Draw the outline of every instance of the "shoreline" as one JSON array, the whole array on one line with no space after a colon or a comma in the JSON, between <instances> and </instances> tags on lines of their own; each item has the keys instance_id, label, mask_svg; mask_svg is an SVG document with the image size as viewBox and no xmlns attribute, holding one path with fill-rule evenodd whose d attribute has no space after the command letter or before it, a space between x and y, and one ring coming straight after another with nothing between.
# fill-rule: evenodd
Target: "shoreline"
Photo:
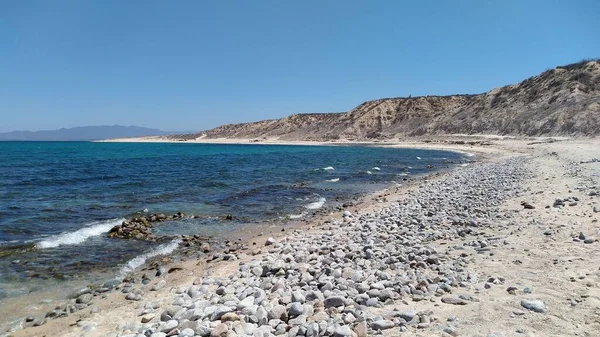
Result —
<instances>
[{"instance_id":1,"label":"shoreline","mask_svg":"<svg viewBox=\"0 0 600 337\"><path fill-rule=\"evenodd\" d=\"M99 143L170 143L179 144L252 145L319 146L370 146L400 148L440 150L446 150L469 155L476 153L480 155L498 154L516 150L514 144L519 144L533 142L560 142L573 140L567 137L520 137L489 135L473 135L455 134L457 135L435 136L426 138L362 141L353 140L321 141L309 141L283 140L275 137L263 139L231 138L199 138L187 140L173 139L163 136L158 136L127 138L118 138L93 141ZM502 148L504 144L511 144L506 148Z\"/></svg>"},{"instance_id":2,"label":"shoreline","mask_svg":"<svg viewBox=\"0 0 600 337\"><path fill-rule=\"evenodd\" d=\"M55 283L47 293L43 291L20 296L14 303L8 303L7 307L12 307L16 310L25 304L30 307L35 309L30 312L37 322L46 312L51 312L54 307L63 307L71 302L69 297L79 289L102 287L98 282L90 283L80 279L66 282L78 286L74 288L68 288ZM310 212L322 213L302 219L290 219L277 222L277 224L265 223L242 229L235 237L248 246L263 239L263 234L277 238L285 235L292 230L315 226L326 221L332 221L338 212L329 206L327 211L323 209L314 210ZM418 185L422 180L441 176L461 167L456 167L452 169L443 169L429 173L414 175L400 187L391 185L387 188L370 192L351 203L347 209L353 212L360 209L370 209L374 205L380 205L391 201L384 201L386 197L397 193L402 190L414 185ZM170 262L164 263L162 267L169 269L173 265L181 263L185 265L198 263L200 258L196 257L185 257L181 252L176 254L172 252L168 254L161 254L149 258L142 265L127 273L125 277L120 277L122 279L140 278L149 272L155 273L156 261L175 260ZM337 145L350 146L382 146L377 143L345 143ZM263 145L304 145L308 146L319 145L311 142L304 142L300 144L291 142L283 144L276 143ZM115 290L101 297L114 297ZM42 327L55 320L50 318ZM452 150L459 153L470 153L465 151ZM119 274L106 280L119 278ZM112 274L104 272L105 277ZM180 245L175 251L182 250ZM479 157L483 160L483 151ZM33 328L26 323L27 328ZM47 300L48 296L54 300ZM222 250L227 247L218 247ZM24 329L20 328L15 333ZM327 146L331 144L319 144ZM433 150L439 148L427 148ZM219 250L213 248L213 252ZM409 148L420 148L419 146ZM385 146L392 147L400 148L395 146ZM36 329L40 327L32 327Z\"/></svg>"},{"instance_id":3,"label":"shoreline","mask_svg":"<svg viewBox=\"0 0 600 337\"><path fill-rule=\"evenodd\" d=\"M476 163L484 162L491 159L490 152L487 148L472 148L472 146L445 144L446 146L416 142L412 143L389 143L385 144L377 142L344 142L335 144L316 142L282 142L278 141L254 143L250 142L246 143L242 140L227 141L215 143L211 142L194 142L192 143L254 145L291 145L314 146L373 146L397 148L406 148L436 150L446 150L473 156L475 152L477 157ZM277 225L266 223L244 229L237 237L248 246L255 245L267 235L270 237L279 238L286 235L289 231L307 228L311 229L321 224L333 221L338 212L331 210L328 214L323 214L312 216L308 219L290 219ZM460 166L449 170L445 169L412 177L408 182L398 186L390 186L384 189L368 193L357 200L348 208L351 212L362 211L370 211L393 202L398 194L403 195L422 182L431 179L439 179L452 171L461 169ZM175 265L184 264L184 270L193 269L195 265L203 264L205 269L207 265L197 258L182 257L181 253L175 255L171 253L166 255L159 255L149 259L136 269L128 273L125 279L140 277L149 271L154 272L152 265L156 260L171 260L175 257L175 261L169 262L163 266L168 269ZM62 289L62 297L48 303L42 311L50 310L55 303L64 306L75 289ZM79 282L82 289L92 285L84 282ZM27 328L21 328L12 334L27 330ZM108 298L115 296L114 291L108 294ZM43 294L36 294L35 298L43 298ZM42 327L55 320L48 320ZM168 141L175 143L186 143L175 141ZM28 327L35 329L40 327Z\"/></svg>"},{"instance_id":4,"label":"shoreline","mask_svg":"<svg viewBox=\"0 0 600 337\"><path fill-rule=\"evenodd\" d=\"M83 327L82 321L94 320L95 324L93 331L88 332L90 336L103 336L110 331L114 331L114 323L110 318L121 317L120 321L127 322L139 321L138 312L123 313L122 307L128 308L135 307L137 303L125 300L120 292L114 292L107 295L105 299L98 299L99 313L85 312L93 309L88 309L69 317L50 321L39 327L20 330L12 335L17 336L35 336L54 331L65 331L64 336L76 336ZM147 292L146 296L151 296L146 301L159 299L164 300L174 297L173 289L182 286L188 286L193 283L196 278L205 276L207 272L224 276L234 273L240 261L246 261L250 263L254 257L264 256L265 250L255 256L251 249L241 250L240 260L205 263L205 261L186 261L181 265L182 269L167 275L169 291ZM548 151L555 148L561 149L559 154L568 153L573 145L581 142L580 148L599 143L595 140L579 140L529 146L522 141L510 140L496 145L492 148L474 149L468 145L467 150L480 153L481 159L472 166L480 166L486 163L499 161L509 157L526 155L529 159L545 163ZM389 206L419 190L419 185L432 182L445 180L455 169L449 172L437 173L413 180L411 186L403 186L374 193L362 203L349 212L355 214L367 214ZM311 232L320 230L324 226L343 226L344 223L338 224L340 217L339 212L333 212L316 223L308 224L303 221L298 221L297 227L307 232L298 235L305 236ZM273 237L277 243L296 230L292 228L283 232L276 231L281 228L274 226L268 234L255 236L248 241L249 248L256 247L249 242L257 242L257 247L262 250L268 248L262 246L267 235ZM515 210L521 200L507 200L508 206ZM534 225L524 229L522 224L519 231L530 230L537 230ZM569 153L570 156L581 156L587 153L579 151L578 153ZM476 264L477 267L485 267L488 260ZM513 237L514 233L507 236L518 241L520 233L516 232L517 237ZM592 271L587 278L598 277ZM537 198L537 190L529 198ZM588 160L591 158L581 158L581 160ZM106 331L108 325L113 327ZM559 333L546 335L563 335ZM431 144L437 148L439 144ZM493 268L499 267L492 263ZM571 335L572 331L564 334ZM593 231L586 227L586 231ZM151 284L159 281L155 279ZM467 321L467 325L474 323ZM500 251L499 255L506 254ZM546 178L552 179L550 175ZM522 261L526 259L521 256ZM539 287L548 286L544 284ZM78 324L77 319L81 319Z\"/></svg>"}]
</instances>

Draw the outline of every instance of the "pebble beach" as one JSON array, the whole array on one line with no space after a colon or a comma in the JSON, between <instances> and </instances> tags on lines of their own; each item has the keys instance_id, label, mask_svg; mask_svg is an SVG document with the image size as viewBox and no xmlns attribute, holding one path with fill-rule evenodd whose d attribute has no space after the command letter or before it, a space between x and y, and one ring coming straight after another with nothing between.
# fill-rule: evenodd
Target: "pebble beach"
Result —
<instances>
[{"instance_id":1,"label":"pebble beach","mask_svg":"<svg viewBox=\"0 0 600 337\"><path fill-rule=\"evenodd\" d=\"M0 336L109 336L113 337L282 336L597 336L600 329L600 209L600 143L595 139L551 141L513 140L495 140L485 147L439 143L410 143L386 145L453 150L477 153L480 160L453 170L423 177L406 185L375 193L354 206L282 229L273 227L257 228L250 236L217 249L204 244L198 257L185 259L158 257L141 270L123 279L98 288L84 287L55 308L49 308L44 315L24 318L21 329Z\"/></svg>"}]
</instances>

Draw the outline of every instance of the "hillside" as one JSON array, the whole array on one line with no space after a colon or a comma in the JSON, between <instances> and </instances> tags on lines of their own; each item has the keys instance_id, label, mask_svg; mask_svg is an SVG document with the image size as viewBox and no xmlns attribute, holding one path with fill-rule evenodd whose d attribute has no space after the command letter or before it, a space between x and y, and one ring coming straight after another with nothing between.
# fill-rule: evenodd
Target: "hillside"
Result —
<instances>
[{"instance_id":1,"label":"hillside","mask_svg":"<svg viewBox=\"0 0 600 337\"><path fill-rule=\"evenodd\" d=\"M167 135L171 133L155 129L133 126L126 126L115 125L111 126L88 126L69 128L63 128L56 130L28 131L13 131L4 133L0 133L0 140L7 141L81 141L98 140L110 138L136 137L149 136L156 136Z\"/></svg>"},{"instance_id":2,"label":"hillside","mask_svg":"<svg viewBox=\"0 0 600 337\"><path fill-rule=\"evenodd\" d=\"M470 95L426 96L406 98L387 98L364 102L354 109L346 113L298 114L279 119L249 123L224 125L190 137L196 137L204 134L206 138L238 138L257 139L266 137L287 140L333 140L342 138L355 140L451 134L489 134L523 136L600 136L600 60L593 60L557 67L530 78L520 83L497 88L482 94Z\"/></svg>"}]
</instances>

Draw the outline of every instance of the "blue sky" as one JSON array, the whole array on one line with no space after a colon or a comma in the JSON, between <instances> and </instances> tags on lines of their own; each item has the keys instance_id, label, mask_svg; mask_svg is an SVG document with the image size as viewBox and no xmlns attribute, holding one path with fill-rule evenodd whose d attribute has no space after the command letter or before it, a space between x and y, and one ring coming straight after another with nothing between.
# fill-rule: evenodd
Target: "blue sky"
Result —
<instances>
[{"instance_id":1,"label":"blue sky","mask_svg":"<svg viewBox=\"0 0 600 337\"><path fill-rule=\"evenodd\" d=\"M222 124L282 117L294 113L347 111L366 100L387 97L483 92L499 86L517 82L554 66L600 56L600 0L532 1L365 1L248 1L21 1L0 1L0 131L48 129L88 125L122 124L161 128L167 130L203 130Z\"/></svg>"}]
</instances>

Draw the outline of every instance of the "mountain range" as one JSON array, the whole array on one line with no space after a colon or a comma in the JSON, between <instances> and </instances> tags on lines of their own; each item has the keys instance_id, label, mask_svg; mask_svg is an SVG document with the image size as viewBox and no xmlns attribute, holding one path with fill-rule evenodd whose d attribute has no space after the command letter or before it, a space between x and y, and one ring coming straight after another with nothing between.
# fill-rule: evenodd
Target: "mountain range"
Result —
<instances>
[{"instance_id":1,"label":"mountain range","mask_svg":"<svg viewBox=\"0 0 600 337\"><path fill-rule=\"evenodd\" d=\"M28 131L15 131L0 133L0 140L9 141L85 141L100 140L112 138L122 138L152 136L162 136L174 134L176 132L167 132L156 129L133 126L128 126L115 125L111 126L88 126L68 128L63 128L56 130Z\"/></svg>"},{"instance_id":2,"label":"mountain range","mask_svg":"<svg viewBox=\"0 0 600 337\"><path fill-rule=\"evenodd\" d=\"M216 138L301 140L324 141L343 139L357 140L389 139L422 136L461 134L477 135L482 134L521 136L600 136L600 60L585 60L580 62L554 68L515 84L501 87L479 94L385 98L365 102L348 112L334 113L295 114L284 118L248 123L223 125L208 131L171 138L186 139L201 137L209 139Z\"/></svg>"}]
</instances>

